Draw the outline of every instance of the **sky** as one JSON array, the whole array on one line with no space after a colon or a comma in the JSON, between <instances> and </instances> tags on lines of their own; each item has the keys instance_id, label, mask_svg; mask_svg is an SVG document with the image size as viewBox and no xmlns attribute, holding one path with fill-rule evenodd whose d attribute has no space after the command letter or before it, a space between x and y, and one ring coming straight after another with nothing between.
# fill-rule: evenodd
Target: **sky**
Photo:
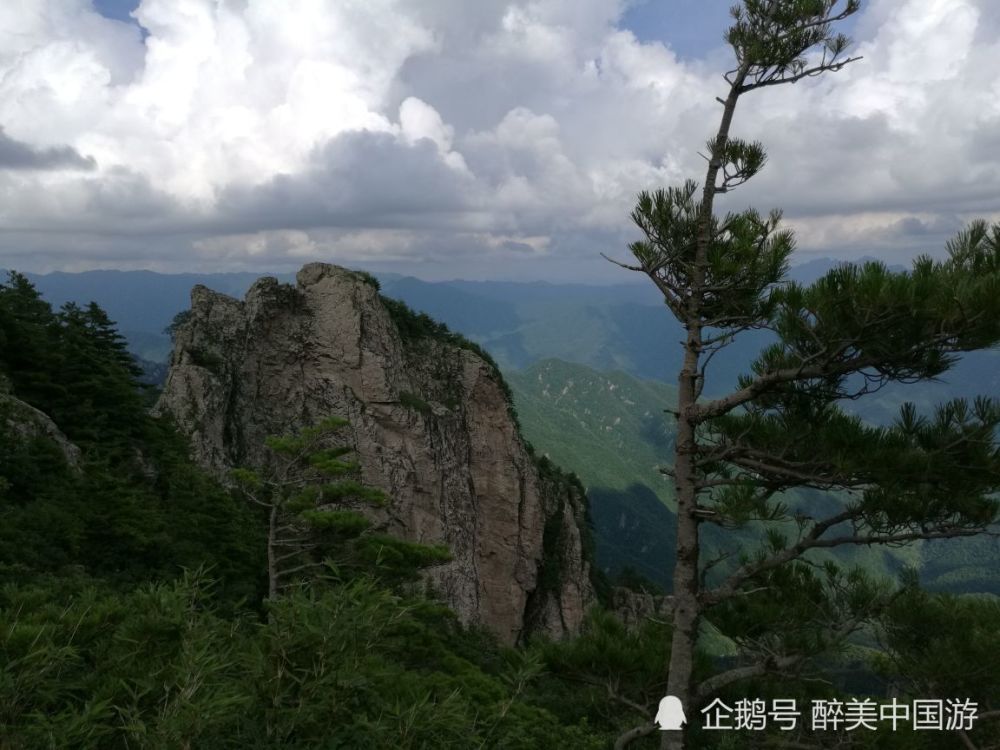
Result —
<instances>
[{"instance_id":1,"label":"sky","mask_svg":"<svg viewBox=\"0 0 1000 750\"><path fill-rule=\"evenodd\" d=\"M599 257L602 252L627 261L627 244L639 235L629 219L638 192L702 179L702 146L717 126L731 54L722 41L732 0L63 0L21 0L0 5L0 267L34 271L144 268L161 271L288 271L315 260L436 279L479 278L618 283L630 275ZM923 253L943 257L946 241L976 216L1000 221L1000 10L995 0L863 0L863 8L845 27L864 59L833 75L749 94L740 100L733 135L763 141L770 158L761 176L719 201L719 211L781 208L798 241L796 259L877 257L895 265Z\"/></svg>"}]
</instances>

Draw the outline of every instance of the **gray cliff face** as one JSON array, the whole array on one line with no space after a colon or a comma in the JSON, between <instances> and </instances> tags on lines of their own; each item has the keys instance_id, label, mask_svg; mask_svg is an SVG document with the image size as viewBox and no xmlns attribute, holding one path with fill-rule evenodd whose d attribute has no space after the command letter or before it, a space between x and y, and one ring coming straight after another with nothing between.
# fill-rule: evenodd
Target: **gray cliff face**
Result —
<instances>
[{"instance_id":1,"label":"gray cliff face","mask_svg":"<svg viewBox=\"0 0 1000 750\"><path fill-rule=\"evenodd\" d=\"M198 286L193 290L191 314L177 332L170 370L157 410L170 413L192 442L196 460L220 476L236 465L261 465L265 436L286 434L334 415L348 419L364 481L383 490L392 500L377 516L384 529L412 541L447 544L455 559L426 573L430 583L465 623L483 625L508 644L536 631L559 637L577 631L593 595L580 532L585 503L578 493L540 476L516 429L501 382L491 366L474 352L435 338L404 341L374 287L350 271L326 264L309 264L299 272L295 288L264 277L239 301Z\"/></svg>"}]
</instances>

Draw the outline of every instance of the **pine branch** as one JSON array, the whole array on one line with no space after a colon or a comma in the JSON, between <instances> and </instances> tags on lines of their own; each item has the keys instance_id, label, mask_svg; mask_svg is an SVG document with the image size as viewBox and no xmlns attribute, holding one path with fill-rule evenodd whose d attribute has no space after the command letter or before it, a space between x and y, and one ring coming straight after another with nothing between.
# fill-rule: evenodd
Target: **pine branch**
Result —
<instances>
[{"instance_id":1,"label":"pine branch","mask_svg":"<svg viewBox=\"0 0 1000 750\"><path fill-rule=\"evenodd\" d=\"M770 478L780 478L786 486L806 486L825 490L862 487L870 483L869 479L847 474L837 474L834 468L828 465L787 462L762 452L756 452L746 447L743 453L730 453L724 456L724 460L760 475L766 475Z\"/></svg>"},{"instance_id":2,"label":"pine branch","mask_svg":"<svg viewBox=\"0 0 1000 750\"><path fill-rule=\"evenodd\" d=\"M614 259L602 252L600 254L604 259L621 268L629 271L645 273L648 271L645 268L638 266L629 265Z\"/></svg>"},{"instance_id":3,"label":"pine branch","mask_svg":"<svg viewBox=\"0 0 1000 750\"><path fill-rule=\"evenodd\" d=\"M703 681L696 687L694 692L695 700L700 701L734 683L754 677L759 677L777 671L788 669L798 665L808 659L807 654L797 654L788 656L776 657L769 656L755 664L731 669L717 674Z\"/></svg>"},{"instance_id":4,"label":"pine branch","mask_svg":"<svg viewBox=\"0 0 1000 750\"><path fill-rule=\"evenodd\" d=\"M671 310L674 315L679 318L682 313L680 301L675 289L659 276L657 274L659 269L656 267L636 266L624 263L614 259L601 252L602 257L613 264L626 270L644 273L652 280L664 297L665 302Z\"/></svg>"},{"instance_id":5,"label":"pine branch","mask_svg":"<svg viewBox=\"0 0 1000 750\"><path fill-rule=\"evenodd\" d=\"M276 564L301 556L302 554L311 549L315 549L318 545L314 544L308 544L300 547L291 552L275 557L274 562ZM286 546L285 544L280 546Z\"/></svg>"},{"instance_id":6,"label":"pine branch","mask_svg":"<svg viewBox=\"0 0 1000 750\"><path fill-rule=\"evenodd\" d=\"M841 359L843 355L854 347L854 341L843 343L831 353L827 347L804 357L800 365L770 371L759 375L748 385L724 397L694 405L690 417L698 423L723 415L780 385L801 381L842 377L881 365L887 367L884 357L860 354ZM936 346L945 346L956 338L956 333L949 332L939 334L912 346L894 359L902 360L908 355L913 355ZM963 351L956 346L946 348L946 351Z\"/></svg>"},{"instance_id":7,"label":"pine branch","mask_svg":"<svg viewBox=\"0 0 1000 750\"><path fill-rule=\"evenodd\" d=\"M827 72L837 72L847 65L864 58L858 57L849 58L837 63L822 63L792 75L772 78L744 85L741 89L741 94L754 90L771 86L786 84L793 84L807 77L815 77Z\"/></svg>"},{"instance_id":8,"label":"pine branch","mask_svg":"<svg viewBox=\"0 0 1000 750\"><path fill-rule=\"evenodd\" d=\"M712 607L737 595L743 583L767 571L778 567L798 558L809 549L830 548L849 545L894 545L913 541L974 536L989 532L983 527L950 526L893 534L856 534L824 539L821 535L841 523L859 518L862 514L860 509L854 508L835 515L815 524L810 532L795 544L764 559L745 564L731 574L727 580L711 591L702 592L699 600L705 608Z\"/></svg>"},{"instance_id":9,"label":"pine branch","mask_svg":"<svg viewBox=\"0 0 1000 750\"><path fill-rule=\"evenodd\" d=\"M801 653L780 655L766 654L762 660L750 665L734 668L714 675L701 682L695 689L696 700L700 701L730 685L749 678L763 676L770 673L789 669L800 665L817 655L813 653ZM831 633L830 645L842 642L861 627L865 622L871 619L872 612L862 616L856 616L847 620Z\"/></svg>"}]
</instances>

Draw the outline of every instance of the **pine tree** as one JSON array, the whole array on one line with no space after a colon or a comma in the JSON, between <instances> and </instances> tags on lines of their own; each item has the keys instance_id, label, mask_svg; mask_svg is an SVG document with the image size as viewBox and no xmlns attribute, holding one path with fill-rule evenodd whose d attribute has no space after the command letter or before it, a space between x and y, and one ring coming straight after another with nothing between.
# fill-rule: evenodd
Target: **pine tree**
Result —
<instances>
[{"instance_id":1,"label":"pine tree","mask_svg":"<svg viewBox=\"0 0 1000 750\"><path fill-rule=\"evenodd\" d=\"M893 594L864 575L833 563L817 566L814 552L856 545L896 545L915 540L975 535L996 522L1000 462L994 434L1000 422L1000 403L987 398L946 403L927 416L906 404L892 426L873 427L842 407L893 383L923 382L945 373L961 353L990 347L1000 341L1000 227L976 221L949 243L947 260L919 257L908 272L891 272L879 262L839 267L808 287L786 280L795 241L776 210L765 216L753 210L716 216L715 199L750 180L766 163L764 146L729 135L738 101L750 92L836 71L857 59L846 55L850 40L832 30L835 23L857 12L861 0L743 0L725 37L735 54L718 130L708 144L705 181L641 194L632 216L645 237L629 246L636 263L618 265L649 276L686 332L676 412L677 437L671 475L677 498L677 558L673 578L674 612L666 691L682 700L690 722L715 693L746 679L796 669L817 652L843 641L892 603ZM771 331L777 342L763 350L734 391L708 399L703 391L712 356L744 332ZM707 619L742 648L738 666L697 680L695 656L699 628ZM749 555L734 548L713 561L704 561L700 543L704 523L726 531L764 526L763 546ZM831 492L837 508L818 518L787 500L789 491L803 488ZM662 732L662 747L676 750L687 746L688 730ZM649 721L618 737L618 749L658 729Z\"/></svg>"},{"instance_id":2,"label":"pine tree","mask_svg":"<svg viewBox=\"0 0 1000 750\"><path fill-rule=\"evenodd\" d=\"M77 442L100 442L106 444L124 444L134 440L146 421L143 388L138 380L141 373L114 323L98 305L92 302L82 308L71 301L56 313L24 275L12 271L6 284L0 284L0 371L9 381L13 394L49 415L71 439Z\"/></svg>"},{"instance_id":3,"label":"pine tree","mask_svg":"<svg viewBox=\"0 0 1000 750\"><path fill-rule=\"evenodd\" d=\"M929 594L909 585L880 619L878 631L883 651L880 661L881 671L898 694L918 699L970 700L977 705L976 719L971 729L958 729L959 741L954 744L969 750L982 750L1000 743L1000 653L995 644L1000 628L1000 601L996 597Z\"/></svg>"},{"instance_id":4,"label":"pine tree","mask_svg":"<svg viewBox=\"0 0 1000 750\"><path fill-rule=\"evenodd\" d=\"M419 569L451 559L445 548L412 543L374 532L363 510L385 503L386 497L381 491L358 481L359 465L346 459L354 450L337 442L337 435L348 423L343 418L331 417L292 436L270 437L265 441L273 460L262 470L238 469L232 473L237 486L249 502L265 509L267 516L267 558L268 598L273 602L289 587L316 579L322 569L348 579L361 574L374 574L389 581L414 577Z\"/></svg>"},{"instance_id":5,"label":"pine tree","mask_svg":"<svg viewBox=\"0 0 1000 750\"><path fill-rule=\"evenodd\" d=\"M61 352L64 362L59 378L65 383L66 396L50 405L52 415L66 431L79 441L101 441L107 444L127 442L136 438L146 418L141 386L138 379L142 372L128 351L124 340L104 311L93 302L83 309L74 303L66 303L58 314Z\"/></svg>"},{"instance_id":6,"label":"pine tree","mask_svg":"<svg viewBox=\"0 0 1000 750\"><path fill-rule=\"evenodd\" d=\"M60 346L60 331L55 314L24 274L11 271L6 284L0 284L0 368L9 378L14 394L46 412L48 403L66 397L66 388L59 378L64 359Z\"/></svg>"}]
</instances>

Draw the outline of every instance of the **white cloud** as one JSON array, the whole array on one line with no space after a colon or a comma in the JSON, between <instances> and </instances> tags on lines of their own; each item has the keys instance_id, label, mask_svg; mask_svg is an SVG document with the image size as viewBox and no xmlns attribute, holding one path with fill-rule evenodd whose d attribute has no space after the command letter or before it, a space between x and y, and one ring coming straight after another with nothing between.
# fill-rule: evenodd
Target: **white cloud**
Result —
<instances>
[{"instance_id":1,"label":"white cloud","mask_svg":"<svg viewBox=\"0 0 1000 750\"><path fill-rule=\"evenodd\" d=\"M642 44L620 23L626 0L288 0L143 0L134 15L146 31L99 16L86 0L32 0L0 6L0 147L0 245L0 264L77 267L89 264L278 267L319 256L359 261L442 264L476 275L512 274L505 252L543 273L598 274L597 250L620 252L632 231L627 219L636 191L699 177L704 167L697 154L717 121L722 71L680 60L663 44ZM885 255L891 260L941 247L945 234L973 215L1000 213L1000 79L1000 26L988 0L871 0L858 26L864 60L835 75L783 89L752 93L740 105L735 132L764 140L772 160L757 182L727 198L725 206L782 206L801 234L800 247L812 252Z\"/></svg>"},{"instance_id":2,"label":"white cloud","mask_svg":"<svg viewBox=\"0 0 1000 750\"><path fill-rule=\"evenodd\" d=\"M452 150L454 129L444 123L439 113L432 107L416 97L409 97L400 105L399 114L401 134L406 143L412 145L423 139L429 140L435 144L442 159L451 167L459 172L468 173L467 165L462 155Z\"/></svg>"}]
</instances>

